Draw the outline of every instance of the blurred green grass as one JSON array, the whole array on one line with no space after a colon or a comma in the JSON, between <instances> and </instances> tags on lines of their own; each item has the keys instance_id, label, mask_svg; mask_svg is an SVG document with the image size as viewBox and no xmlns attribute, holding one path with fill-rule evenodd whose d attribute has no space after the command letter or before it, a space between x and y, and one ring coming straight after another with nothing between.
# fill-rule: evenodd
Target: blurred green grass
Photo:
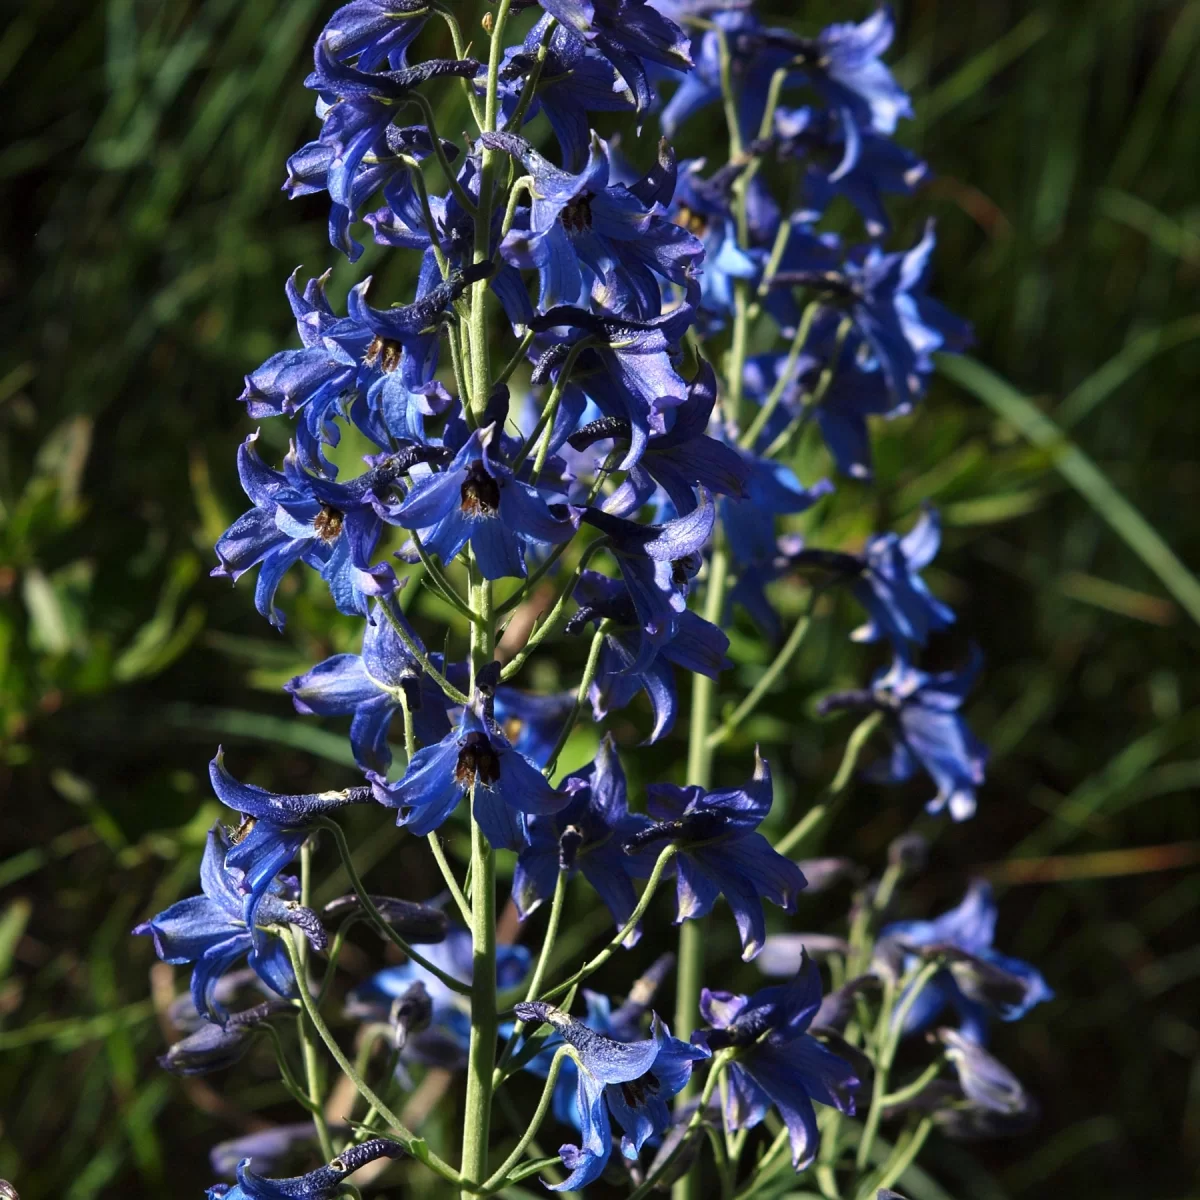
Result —
<instances>
[{"instance_id":1,"label":"blurred green grass","mask_svg":"<svg viewBox=\"0 0 1200 1200\"><path fill-rule=\"evenodd\" d=\"M242 374L292 337L281 288L289 270L334 267L336 291L369 269L394 287L412 270L371 251L351 270L326 245L324 201L282 199L283 160L315 127L302 83L310 42L330 8L310 0L184 0L180 4L47 2L18 10L0 34L0 77L8 134L0 154L4 223L0 284L7 317L0 360L0 1171L29 1199L197 1191L208 1182L207 1146L281 1110L266 1062L238 1068L236 1106L159 1074L148 946L126 935L136 920L192 888L204 829L214 816L203 767L219 739L239 772L280 789L341 785L348 776L343 730L292 721L279 681L354 638L316 586L289 580L287 635L276 637L253 612L249 593L206 578L212 539L241 508L232 452L249 427L235 402ZM951 1196L999 1197L1192 1195L1200 1151L1200 957L1195 949L1200 877L1188 852L1200 837L1196 649L1200 417L1192 401L1200 365L1198 156L1200 3L1069 2L967 6L922 0L900 6L899 74L914 93L919 117L903 135L931 160L938 178L898 221L897 241L912 236L927 209L939 217L938 291L977 326L973 362L950 365L917 415L879 431L877 491L847 483L827 512L824 537L852 539L935 501L949 526L932 583L961 613L961 629L939 650L952 659L973 635L990 661L970 717L995 754L978 818L939 835L931 868L909 899L914 912L944 906L976 868L1005 885L1001 944L1044 965L1060 999L1001 1036L1002 1054L1043 1099L1040 1129L1012 1143L931 1147L925 1168ZM739 776L756 737L769 747L794 812L830 777L846 728L795 719L817 690L861 680L875 661L839 638L853 616L841 602L755 716L726 746L721 770ZM885 793L860 785L831 843L873 864L923 799L921 788ZM379 885L432 894L438 886L423 855L366 822L351 829ZM737 671L721 688L730 703L762 673L764 654L740 625L733 632ZM547 686L578 671L576 647L537 668ZM861 13L816 3L802 10L812 25ZM659 769L657 751L630 755L635 780ZM805 919L835 919L838 898L812 902ZM639 967L669 941L665 928L637 949ZM828 468L810 446L806 476ZM703 128L683 152L705 148Z\"/></svg>"}]
</instances>

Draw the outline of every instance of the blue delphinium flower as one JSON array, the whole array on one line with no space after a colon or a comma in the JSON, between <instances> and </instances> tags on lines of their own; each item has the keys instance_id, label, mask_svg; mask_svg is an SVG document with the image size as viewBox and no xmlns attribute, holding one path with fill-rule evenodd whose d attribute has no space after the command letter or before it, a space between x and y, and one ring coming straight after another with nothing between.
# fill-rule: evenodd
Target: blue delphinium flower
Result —
<instances>
[{"instance_id":1,"label":"blue delphinium flower","mask_svg":"<svg viewBox=\"0 0 1200 1200\"><path fill-rule=\"evenodd\" d=\"M582 872L611 914L618 929L623 927L638 903L633 878L647 878L653 865L653 855L625 854L622 843L650 826L648 818L628 811L626 778L610 734L606 734L592 763L568 776L559 786L570 797L568 805L552 815L530 817L526 823L529 842L520 852L511 890L522 919L553 895L559 871ZM626 946L635 945L641 934L640 924L626 937Z\"/></svg>"},{"instance_id":2,"label":"blue delphinium flower","mask_svg":"<svg viewBox=\"0 0 1200 1200\"><path fill-rule=\"evenodd\" d=\"M577 307L557 306L530 323L535 332L554 333L534 371L534 383L548 382L577 341L587 338L589 348L579 353L571 379L564 392L582 391L606 416L630 421L630 448L617 469L627 470L638 461L652 432L666 432L666 411L686 403L689 386L676 369L681 339L695 319L695 309L684 302L659 317L638 321L597 315ZM558 333L560 329L573 330L568 334Z\"/></svg>"},{"instance_id":3,"label":"blue delphinium flower","mask_svg":"<svg viewBox=\"0 0 1200 1200\"><path fill-rule=\"evenodd\" d=\"M321 34L332 57L342 62L354 59L359 70L368 72L376 70L385 60L394 71L405 67L407 49L420 33L431 11L426 0L352 0L331 14Z\"/></svg>"},{"instance_id":4,"label":"blue delphinium flower","mask_svg":"<svg viewBox=\"0 0 1200 1200\"><path fill-rule=\"evenodd\" d=\"M630 469L628 478L604 504L604 511L628 517L650 498L656 486L662 488L678 515L685 515L697 507L696 489L706 489L715 494L744 498L752 466L737 450L707 433L716 399L717 385L715 373L709 363L703 361L696 376L689 385L686 402L673 411L673 420L665 433L650 438L639 461ZM611 418L602 418L581 428L567 440L579 452L601 441L631 440L632 433L629 422Z\"/></svg>"},{"instance_id":5,"label":"blue delphinium flower","mask_svg":"<svg viewBox=\"0 0 1200 1200\"><path fill-rule=\"evenodd\" d=\"M610 166L607 144L593 134L587 165L576 175L550 163L520 136L503 133L483 133L480 140L486 148L505 152L521 164L533 180L532 204L525 219L524 213L502 244L501 252L511 265L540 272L539 306L544 310L558 304L585 304L589 296L616 314L638 318L657 317L661 307L661 279L683 285L693 277L704 256L704 246L686 230L640 200L634 189L609 182Z\"/></svg>"},{"instance_id":6,"label":"blue delphinium flower","mask_svg":"<svg viewBox=\"0 0 1200 1200\"><path fill-rule=\"evenodd\" d=\"M420 162L435 152L431 137L425 126L398 127L390 124L377 136L376 141L349 172L347 160L340 159L332 145L319 140L308 143L287 160L288 177L282 188L291 199L324 191L330 194L329 243L344 253L351 262L357 261L364 247L349 234L350 224L359 219L359 209L382 189L390 207L403 212L416 208L420 202L411 180L411 173L405 157ZM453 161L459 154L458 146L443 140L442 148L448 160Z\"/></svg>"},{"instance_id":7,"label":"blue delphinium flower","mask_svg":"<svg viewBox=\"0 0 1200 1200\"><path fill-rule=\"evenodd\" d=\"M924 646L931 634L954 623L954 612L935 598L918 573L932 561L940 545L941 525L937 510L926 506L910 532L902 537L894 533L872 535L858 555L801 547L792 558L795 564L826 568L848 581L852 593L868 614L869 620L851 634L855 641L871 643L886 637L899 652L909 644Z\"/></svg>"},{"instance_id":8,"label":"blue delphinium flower","mask_svg":"<svg viewBox=\"0 0 1200 1200\"><path fill-rule=\"evenodd\" d=\"M394 1001L403 998L414 985L422 985L432 1004L430 1027L407 1040L404 1054L419 1061L449 1067L458 1067L465 1063L471 1025L469 999L448 987L444 981L412 960L403 964L385 968L354 989L347 998L347 1011L357 1019L387 1020ZM474 954L471 934L464 928L451 929L444 941L424 951L424 957L448 975L466 985L472 983ZM503 991L519 986L529 973L530 961L529 949L516 945L498 945L496 957L497 987Z\"/></svg>"},{"instance_id":9,"label":"blue delphinium flower","mask_svg":"<svg viewBox=\"0 0 1200 1200\"><path fill-rule=\"evenodd\" d=\"M858 129L840 112L803 107L795 109L779 108L775 114L776 152L782 159L796 158L804 162L804 206L796 215L807 222L819 220L835 196L842 196L858 209L870 238L885 236L891 228L883 193L910 195L928 178L928 166L909 151L884 136ZM848 152L848 142L856 136L859 140L857 152Z\"/></svg>"},{"instance_id":10,"label":"blue delphinium flower","mask_svg":"<svg viewBox=\"0 0 1200 1200\"><path fill-rule=\"evenodd\" d=\"M622 1128L621 1147L624 1157L634 1160L649 1137L662 1134L671 1120L666 1101L680 1091L690 1077L693 1062L709 1057L706 1050L671 1037L655 1016L650 1038L631 1042L616 1041L544 1002L531 1002L515 1005L516 1016L528 1023L550 1023L575 1051L578 1065L577 1098L581 1129L581 1145L564 1144L558 1153L571 1176L549 1190L575 1191L599 1179L612 1151L611 1115Z\"/></svg>"},{"instance_id":11,"label":"blue delphinium flower","mask_svg":"<svg viewBox=\"0 0 1200 1200\"><path fill-rule=\"evenodd\" d=\"M689 609L679 612L671 638L652 648L653 653L646 659L640 623L631 595L623 583L590 570L582 571L574 596L580 606L566 626L566 633L578 633L591 622L608 621L597 672L588 694L594 718L598 724L610 712L627 706L640 691L645 691L653 712L653 728L645 741L654 743L671 731L677 714L676 667L713 678L730 663L727 657L729 642L724 632Z\"/></svg>"},{"instance_id":12,"label":"blue delphinium flower","mask_svg":"<svg viewBox=\"0 0 1200 1200\"><path fill-rule=\"evenodd\" d=\"M367 616L369 598L392 591L397 581L389 564L369 564L382 531L383 515L390 513L390 495L412 462L409 454L386 455L361 476L344 485L306 473L290 451L281 472L267 466L254 450L255 432L239 447L238 465L241 484L254 505L218 539L215 549L220 564L210 574L236 580L256 565L260 567L255 593L255 608L281 630L286 618L274 605L274 596L284 573L299 560L318 571L327 584L338 610L349 615Z\"/></svg>"},{"instance_id":13,"label":"blue delphinium flower","mask_svg":"<svg viewBox=\"0 0 1200 1200\"><path fill-rule=\"evenodd\" d=\"M263 930L251 930L244 919L245 898L234 875L225 869L224 860L232 845L224 829L218 824L209 833L199 875L203 894L182 900L132 930L135 935L151 935L158 957L173 965L195 963L191 980L191 994L196 1011L219 1023L223 1015L213 995L220 977L243 955L262 981L277 994L290 998L296 994L296 980L283 944L275 937L255 938ZM328 938L316 914L296 902L297 889L278 878L272 882L256 907L256 918L260 925L293 925L300 928L316 950L324 949Z\"/></svg>"},{"instance_id":14,"label":"blue delphinium flower","mask_svg":"<svg viewBox=\"0 0 1200 1200\"><path fill-rule=\"evenodd\" d=\"M351 1174L367 1164L382 1158L396 1158L404 1151L399 1143L388 1139L376 1138L346 1148L329 1164L299 1177L273 1180L259 1176L250 1170L251 1158L243 1159L237 1166L237 1185L218 1184L207 1189L208 1200L330 1200L339 1193L341 1184Z\"/></svg>"},{"instance_id":15,"label":"blue delphinium flower","mask_svg":"<svg viewBox=\"0 0 1200 1200\"><path fill-rule=\"evenodd\" d=\"M404 703L412 714L415 736L423 745L438 741L450 731L445 699L440 689L424 671L397 633L392 622L399 623L418 647L425 648L396 603L389 597L377 603L364 629L361 655L336 654L285 684L299 713L333 716L353 714L349 741L358 765L385 774L392 760L387 734L393 718Z\"/></svg>"},{"instance_id":16,"label":"blue delphinium flower","mask_svg":"<svg viewBox=\"0 0 1200 1200\"><path fill-rule=\"evenodd\" d=\"M256 910L265 898L280 870L294 859L310 832L316 818L334 813L351 804L370 803L373 799L371 787L365 786L316 794L282 795L238 781L224 768L223 749L219 749L208 767L211 785L220 802L241 815L241 821L224 860L224 870L232 876L245 899L243 917L260 944L263 936L257 929Z\"/></svg>"},{"instance_id":17,"label":"blue delphinium flower","mask_svg":"<svg viewBox=\"0 0 1200 1200\"><path fill-rule=\"evenodd\" d=\"M349 317L337 318L324 294L327 275L309 281L301 294L296 287L297 271L289 280L286 289L303 346L275 354L247 377L241 399L253 419L300 414L295 428L298 456L303 467L332 477L337 472L324 457L322 446L338 444L341 435L335 417L342 414L381 448L392 449L393 439L418 445L425 439L424 417L444 412L451 398L431 379L430 348L436 353L436 337L428 331L466 285L466 275L453 275L448 284L430 284L413 305L394 310L404 328L393 337L376 330L365 318L372 311L360 300L371 280L365 280L351 291ZM439 451L432 449L425 456L436 459ZM422 458L414 452L412 462Z\"/></svg>"},{"instance_id":18,"label":"blue delphinium flower","mask_svg":"<svg viewBox=\"0 0 1200 1200\"><path fill-rule=\"evenodd\" d=\"M627 669L641 671L673 640L687 611L689 585L701 566L700 552L709 541L715 518L715 507L711 496L702 489L698 508L661 525L642 525L594 508L584 509L582 520L602 531L608 539L608 547L619 567L642 631L641 643L635 663Z\"/></svg>"},{"instance_id":19,"label":"blue delphinium flower","mask_svg":"<svg viewBox=\"0 0 1200 1200\"><path fill-rule=\"evenodd\" d=\"M680 787L669 784L651 784L648 789L648 812L657 824L625 843L637 849L662 841L676 844L677 922L707 916L718 896L724 894L735 918L743 946L743 959L749 961L761 950L766 934L762 902L765 897L789 912L794 910L799 892L807 885L803 873L795 863L776 852L757 828L769 813L774 793L769 764L757 752L753 777L744 788L708 792L697 786Z\"/></svg>"},{"instance_id":20,"label":"blue delphinium flower","mask_svg":"<svg viewBox=\"0 0 1200 1200\"><path fill-rule=\"evenodd\" d=\"M982 784L989 750L968 728L959 711L977 675L983 659L976 651L962 672L924 673L898 654L889 670L877 674L870 690L836 693L824 698L818 708L822 714L839 710L880 711L884 716L884 730L892 742L891 756L867 772L876 782L905 783L922 767L938 787L937 795L925 806L931 814L947 809L954 820L966 820L975 813L977 787Z\"/></svg>"},{"instance_id":21,"label":"blue delphinium flower","mask_svg":"<svg viewBox=\"0 0 1200 1200\"><path fill-rule=\"evenodd\" d=\"M931 1027L947 1006L955 1011L962 1033L979 1044L986 1041L988 1014L993 1014L1003 1021L1016 1021L1037 1004L1055 997L1039 971L1030 964L993 949L997 909L990 884L982 880L974 880L959 905L934 919L892 922L880 931L880 939L890 939L901 946L946 951L951 962L928 982L914 1000L905 1020L904 1032L917 1032ZM916 960L908 956L909 967Z\"/></svg>"},{"instance_id":22,"label":"blue delphinium flower","mask_svg":"<svg viewBox=\"0 0 1200 1200\"><path fill-rule=\"evenodd\" d=\"M562 517L554 516L538 489L514 476L513 472L489 453L496 430L491 425L485 430L475 430L445 469L439 473L416 477L406 498L392 510L390 519L407 529L418 530L426 549L447 565L469 541L484 579L526 576L525 551L529 542L545 545L569 540L578 525L574 511L565 509Z\"/></svg>"},{"instance_id":23,"label":"blue delphinium flower","mask_svg":"<svg viewBox=\"0 0 1200 1200\"><path fill-rule=\"evenodd\" d=\"M526 124L543 112L558 140L564 165L569 170L578 171L586 161L591 138L591 114L600 111L629 111L638 103L629 86L609 60L574 30L558 22L549 37L538 85L524 117ZM531 28L522 45L506 51L499 73L500 114L505 126L510 122L522 92L524 80L537 61L551 17L546 14ZM477 76L477 89L482 80Z\"/></svg>"},{"instance_id":24,"label":"blue delphinium flower","mask_svg":"<svg viewBox=\"0 0 1200 1200\"><path fill-rule=\"evenodd\" d=\"M209 1152L209 1163L214 1173L225 1176L235 1176L238 1164L248 1157L259 1170L272 1170L294 1147L313 1143L315 1139L314 1123L310 1119L303 1122L271 1126L253 1133L225 1140L214 1145Z\"/></svg>"},{"instance_id":25,"label":"blue delphinium flower","mask_svg":"<svg viewBox=\"0 0 1200 1200\"><path fill-rule=\"evenodd\" d=\"M807 1032L822 1002L820 976L816 963L804 955L799 971L791 982L763 989L749 997L722 991L702 990L701 1013L711 1028L693 1033L693 1040L714 1052L732 1047L737 1055L729 1066L725 1116L730 1129L750 1128L759 1124L774 1105L788 1130L794 1168L800 1171L812 1163L821 1144L813 1101L849 1114L855 1113L855 1092L860 1083L850 1065Z\"/></svg>"},{"instance_id":26,"label":"blue delphinium flower","mask_svg":"<svg viewBox=\"0 0 1200 1200\"><path fill-rule=\"evenodd\" d=\"M864 338L898 402L918 397L933 366L932 353L937 350L960 350L971 341L970 326L926 294L935 240L932 220L918 243L909 251L889 253L874 244L854 248L837 264L835 245L794 229L778 271L772 278L773 289L791 288L798 284L819 290L833 306L842 308L856 330ZM784 329L793 324L795 308L789 296L781 305L767 303Z\"/></svg>"},{"instance_id":27,"label":"blue delphinium flower","mask_svg":"<svg viewBox=\"0 0 1200 1200\"><path fill-rule=\"evenodd\" d=\"M351 181L363 160L378 143L413 89L432 79L455 76L470 79L477 73L480 64L473 59L453 60L429 60L415 66L380 72L363 71L336 58L339 40L335 33L326 32L319 37L314 48L314 71L305 79L305 86L320 93L318 113L323 122L318 141L334 152L328 167L329 176ZM334 198L344 203L348 193L347 189Z\"/></svg>"},{"instance_id":28,"label":"blue delphinium flower","mask_svg":"<svg viewBox=\"0 0 1200 1200\"><path fill-rule=\"evenodd\" d=\"M420 837L431 833L447 819L467 792L474 791L473 814L491 845L498 848L519 849L525 842L524 815L551 814L566 806L570 798L565 792L556 791L536 767L516 751L488 715L475 705L464 707L458 726L439 742L419 749L401 779L393 784L370 772L378 801L400 810L396 821Z\"/></svg>"},{"instance_id":29,"label":"blue delphinium flower","mask_svg":"<svg viewBox=\"0 0 1200 1200\"><path fill-rule=\"evenodd\" d=\"M280 1000L264 1002L245 1010L229 1014L221 1024L205 1020L191 1033L170 1045L166 1052L158 1057L159 1065L173 1074L187 1076L211 1073L231 1066L243 1057L252 1042L254 1029L272 1016L294 1012L292 1005Z\"/></svg>"}]
</instances>

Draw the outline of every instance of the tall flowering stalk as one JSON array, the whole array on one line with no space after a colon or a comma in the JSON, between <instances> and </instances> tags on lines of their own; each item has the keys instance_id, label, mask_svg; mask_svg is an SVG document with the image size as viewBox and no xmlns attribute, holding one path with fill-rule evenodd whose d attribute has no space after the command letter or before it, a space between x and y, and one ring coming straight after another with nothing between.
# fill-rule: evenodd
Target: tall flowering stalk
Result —
<instances>
[{"instance_id":1,"label":"tall flowering stalk","mask_svg":"<svg viewBox=\"0 0 1200 1200\"><path fill-rule=\"evenodd\" d=\"M347 1175L406 1153L467 1196L493 1194L537 1173L551 1189L580 1190L605 1177L638 1197L673 1182L679 1196L751 1197L784 1170L811 1171L822 1195L867 1197L899 1180L933 1128L974 1136L1021 1127L1034 1104L986 1048L989 1015L1011 1021L1051 994L1035 969L992 949L996 908L982 885L942 919L886 923L900 882L919 866L920 844L903 838L875 882L846 860L793 858L824 823L873 735L887 748L871 770L881 780L931 777L930 811L970 817L987 756L959 713L975 670L930 675L915 664L930 635L955 619L919 575L939 548L937 514L854 547L822 544L820 512L832 483L796 476L800 441L818 435L840 476L871 480L870 427L919 403L937 351L965 345L970 331L929 295L933 226L910 249L890 250L886 194L914 192L927 168L890 138L910 103L882 60L894 33L888 10L819 31L764 27L749 3L649 0L500 0L483 16L485 58L471 58L455 13L437 0L355 0L333 14L314 48L319 136L288 160L288 194L329 193L331 243L355 262L366 238L416 257L415 295L389 296L365 278L351 288L343 315L326 298L326 277L285 284L301 341L249 374L241 399L254 419L291 421L291 447L281 463L265 462L252 435L238 453L249 508L218 541L216 576L257 572L255 606L280 629L279 582L297 564L319 572L340 612L363 625L361 653L329 657L286 685L300 714L351 716L350 742L363 776L339 792L282 796L239 781L217 752L212 786L231 816L211 831L196 895L139 925L165 962L193 965L191 997L175 1014L185 1036L162 1062L190 1074L230 1066L261 1031L273 1043L285 1087L311 1119L214 1151L214 1167L237 1176L209 1196L323 1197L355 1190ZM757 752L741 787L713 789L714 755L783 673L817 620L817 597L842 588L866 611L859 641L888 641L895 664L864 690L828 695L824 711L863 711L836 779L778 844L759 831L774 802L771 765ZM686 778L632 794L611 732L591 763L559 780L556 765L576 725L649 698L651 743L676 725L681 671L691 675ZM364 890L336 816L348 805L369 806L428 843L446 884L442 898L374 896ZM580 985L637 941L667 880L677 897L674 1033L650 1007L672 964L662 959L619 1006ZM457 1145L431 1147L392 1106L433 1065L461 1075L463 1124ZM735 604L780 648L759 682L720 723L715 702ZM365 923L404 955L348 992L344 1015L359 1026L353 1053L328 1023L341 951L351 925ZM611 938L561 978L555 951L567 889L581 875L613 918ZM784 980L748 995L708 988L702 922L732 916L745 958ZM859 880L845 934L768 933L764 901L794 915L808 890ZM497 856L511 855L520 917L549 908L539 953L497 943ZM528 661L582 635L587 661L574 691L544 696L518 687ZM542 1097L514 1145L492 1132L496 1093L521 1070L546 1079ZM428 589L466 622L467 641L422 638L399 604L403 586ZM710 105L723 114L728 153L680 163L668 139ZM333 840L353 891L319 913L312 906L312 858L322 832ZM476 128L460 146L435 127L433 93L461 87ZM616 150L591 128L594 113L627 112L664 133ZM891 1078L900 1039L937 1026L925 1066L903 1084ZM808 611L787 630L771 602L775 581L790 577L808 586ZM330 456L348 426L374 446L360 474L345 478ZM455 58L410 61L429 22L448 26ZM438 833L450 821L470 825L467 872L448 859ZM365 1115L329 1111L331 1064L366 1104ZM555 1160L538 1157L544 1121L573 1126ZM822 228L827 207L858 213L854 236ZM497 657L497 638L517 613L524 640ZM886 1154L876 1133L884 1120L900 1126ZM309 1173L272 1178L291 1156ZM535 610L545 580L558 598ZM750 1141L765 1121L775 1140ZM713 1154L711 1187L698 1162Z\"/></svg>"}]
</instances>

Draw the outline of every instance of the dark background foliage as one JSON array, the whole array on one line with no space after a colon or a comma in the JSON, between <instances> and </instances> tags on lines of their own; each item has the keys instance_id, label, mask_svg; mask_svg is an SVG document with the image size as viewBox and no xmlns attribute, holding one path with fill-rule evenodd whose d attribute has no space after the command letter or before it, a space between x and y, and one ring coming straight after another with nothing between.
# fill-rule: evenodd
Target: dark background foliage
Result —
<instances>
[{"instance_id":1,"label":"dark background foliage","mask_svg":"<svg viewBox=\"0 0 1200 1200\"><path fill-rule=\"evenodd\" d=\"M359 275L327 247L323 198L288 204L278 192L285 157L315 128L302 80L311 43L329 8L315 0L44 1L10 14L0 34L3 97L0 411L0 1171L29 1198L198 1193L209 1181L207 1146L282 1112L270 1062L252 1059L227 1080L233 1101L157 1071L165 978L129 927L192 887L204 830L215 816L204 765L221 740L237 773L284 791L343 785L352 778L342 730L292 718L279 683L356 636L315 587L289 580L289 631L279 637L254 613L249 592L207 578L213 538L241 508L233 450L249 428L235 400L242 374L293 337L281 285L293 266L332 267L338 295ZM975 821L938 830L929 868L901 899L906 914L924 915L952 904L972 871L990 875L1002 891L1001 947L1041 964L1059 999L997 1035L996 1048L1043 1101L1037 1130L1010 1143L930 1146L922 1197L1181 1196L1192 1191L1200 1148L1200 871L1195 583L1182 567L1146 565L1153 540L1121 516L1131 503L1186 563L1200 560L1197 412L1200 128L1200 4L1120 0L967 5L915 0L901 6L896 66L919 111L901 135L930 159L938 178L901 216L896 240L911 239L927 209L939 218L938 289L978 330L974 357L997 375L937 379L919 414L880 430L878 489L842 488L820 536L850 542L874 527L905 526L925 498L943 508L947 542L930 581L961 613L959 630L933 653L953 662L977 639L990 664L969 714L995 755ZM731 781L747 773L756 737L782 777L784 828L831 775L849 727L810 716L816 693L864 678L877 659L843 640L853 614L838 605L751 725L726 746L718 769ZM925 798L921 786L887 792L859 783L826 844L875 868ZM373 887L419 897L437 890L426 856L369 813L350 828ZM640 947L599 979L615 992L675 938L663 907ZM723 698L751 685L768 655L739 624ZM1062 438L1026 441L1031 413L1053 418L1112 485L1091 488ZM755 986L718 916L711 945L723 985ZM629 754L635 782L683 760L681 731L663 748ZM840 892L804 903L792 929L839 920L848 898ZM410 267L369 254L361 265L397 298ZM540 668L545 685L578 673L577 646ZM805 27L866 12L799 5ZM580 891L569 914L571 930L600 932ZM623 744L636 743L646 715L635 710L617 725ZM456 1120L449 1098L430 1117L431 1139ZM706 148L702 127L682 151Z\"/></svg>"}]
</instances>

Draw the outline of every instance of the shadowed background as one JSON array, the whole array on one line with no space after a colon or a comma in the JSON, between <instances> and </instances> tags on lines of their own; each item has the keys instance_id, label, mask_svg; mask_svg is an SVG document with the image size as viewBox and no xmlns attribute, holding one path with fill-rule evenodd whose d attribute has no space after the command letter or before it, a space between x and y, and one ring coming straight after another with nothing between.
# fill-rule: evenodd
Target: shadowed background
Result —
<instances>
[{"instance_id":1,"label":"shadowed background","mask_svg":"<svg viewBox=\"0 0 1200 1200\"><path fill-rule=\"evenodd\" d=\"M0 1167L25 1198L198 1194L210 1181L207 1147L285 1113L271 1060L253 1057L210 1089L159 1072L166 975L151 998L151 945L127 933L143 917L193 890L204 832L218 814L204 770L219 740L235 773L283 792L345 786L356 779L342 727L294 716L279 684L331 652L356 648L357 624L335 613L319 581L296 572L284 584L285 636L255 614L249 588L207 578L213 539L245 506L234 472L235 447L251 428L236 400L243 374L296 338L281 288L292 268L334 269L334 296L372 270L381 296L405 298L413 260L369 252L352 268L326 244L324 196L288 203L279 192L285 158L316 130L304 79L312 40L333 6L309 0L182 0L174 4L46 0L11 17L0 34L3 343L0 361ZM905 915L930 915L956 902L970 873L990 875L1001 893L1000 948L1040 964L1059 997L995 1036L994 1049L1042 1100L1042 1123L1021 1139L966 1148L934 1139L916 1197L1179 1196L1192 1192L1200 1150L1200 808L1196 660L1200 587L1184 564L1200 562L1196 288L1199 276L1200 5L1122 0L976 5L916 0L900 6L895 66L918 111L899 137L928 158L937 176L925 193L898 207L893 245L911 244L927 211L938 217L937 293L976 325L975 363L949 363L917 414L877 429L878 486L845 483L824 512L819 543L852 543L874 528L906 527L925 499L942 509L947 534L929 582L961 614L957 631L933 647L934 661L957 662L976 639L989 662L968 714L994 755L975 821L937 832L930 865L900 899ZM844 640L855 613L838 601L757 715L724 747L717 771L731 783L747 776L756 738L781 777L774 831L788 827L832 773L850 726L810 716L816 694L867 679L879 656ZM925 784L885 791L860 782L825 845L875 868L927 796ZM347 822L372 889L425 899L439 887L427 857L372 811ZM612 961L596 985L617 992L675 939L665 901L636 951ZM739 616L721 702L745 693L770 657ZM718 912L709 946L722 985L752 989L761 977L738 962L730 925ZM664 747L628 753L632 783L681 772L685 719ZM833 928L850 899L834 891L771 928ZM583 649L571 644L536 668L540 686L574 686ZM649 726L636 706L615 719L621 745L633 747ZM801 5L806 30L868 9ZM571 930L601 934L580 890L567 913ZM431 1141L457 1126L452 1097L429 1117ZM443 88L442 132L464 127L454 89ZM567 751L572 766L590 757L596 732L586 727ZM645 162L654 142L624 127L626 153ZM428 634L445 615L419 598L411 613ZM709 147L702 119L679 145L684 155ZM262 438L276 456L287 434L278 422ZM814 453L800 470L805 483L829 466ZM803 597L784 588L779 602L794 619ZM440 29L417 45L437 53Z\"/></svg>"}]
</instances>

